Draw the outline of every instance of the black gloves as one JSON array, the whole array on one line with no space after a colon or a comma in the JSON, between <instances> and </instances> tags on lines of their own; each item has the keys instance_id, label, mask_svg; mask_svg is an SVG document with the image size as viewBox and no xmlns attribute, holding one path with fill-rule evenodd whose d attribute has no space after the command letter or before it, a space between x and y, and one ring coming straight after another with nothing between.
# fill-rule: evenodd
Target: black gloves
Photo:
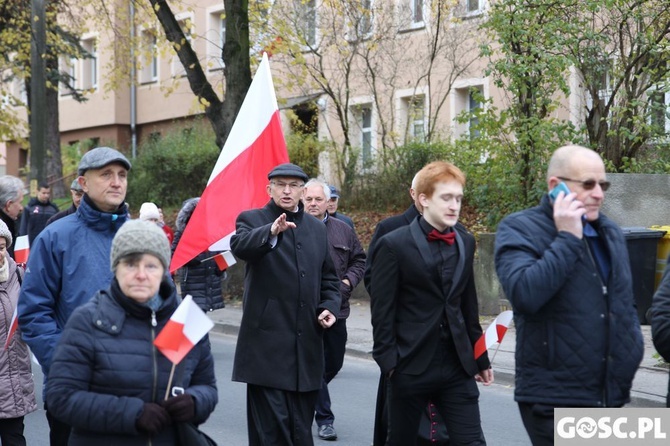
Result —
<instances>
[{"instance_id":1,"label":"black gloves","mask_svg":"<svg viewBox=\"0 0 670 446\"><path fill-rule=\"evenodd\" d=\"M191 421L195 416L195 402L193 397L188 394L182 394L175 397L171 397L160 404L167 410L173 422L182 422Z\"/></svg>"},{"instance_id":2,"label":"black gloves","mask_svg":"<svg viewBox=\"0 0 670 446\"><path fill-rule=\"evenodd\" d=\"M142 411L136 422L136 426L139 431L154 435L166 427L171 424L170 415L166 409L155 403L145 403Z\"/></svg>"}]
</instances>

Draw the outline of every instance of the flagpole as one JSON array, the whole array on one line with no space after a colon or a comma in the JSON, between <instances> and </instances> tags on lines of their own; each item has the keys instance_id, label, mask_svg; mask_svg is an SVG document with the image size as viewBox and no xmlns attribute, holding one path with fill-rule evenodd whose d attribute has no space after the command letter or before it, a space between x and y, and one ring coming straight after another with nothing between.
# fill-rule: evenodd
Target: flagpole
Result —
<instances>
[{"instance_id":1,"label":"flagpole","mask_svg":"<svg viewBox=\"0 0 670 446\"><path fill-rule=\"evenodd\" d=\"M165 395L164 400L167 400L169 396L170 390L172 383L176 367L176 365L177 364L173 363L169 378L168 384L167 386Z\"/></svg>"},{"instance_id":2,"label":"flagpole","mask_svg":"<svg viewBox=\"0 0 670 446\"><path fill-rule=\"evenodd\" d=\"M492 358L490 360L491 367L493 363L493 359L494 360L497 353L499 349L501 344L499 342L498 344Z\"/></svg>"}]
</instances>

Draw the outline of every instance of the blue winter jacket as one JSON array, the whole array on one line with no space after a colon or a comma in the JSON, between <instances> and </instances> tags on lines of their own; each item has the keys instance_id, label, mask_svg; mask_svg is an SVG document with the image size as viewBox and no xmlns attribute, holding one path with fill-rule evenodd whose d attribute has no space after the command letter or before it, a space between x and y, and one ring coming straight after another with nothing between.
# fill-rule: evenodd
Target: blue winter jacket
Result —
<instances>
[{"instance_id":1,"label":"blue winter jacket","mask_svg":"<svg viewBox=\"0 0 670 446\"><path fill-rule=\"evenodd\" d=\"M76 310L66 325L55 352L47 392L48 408L55 416L73 428L68 445L73 446L106 445L132 446L137 445L176 445L173 426L168 426L151 438L136 429L136 422L147 402L161 403L164 399L172 367L171 361L157 350L153 342L177 307L178 299L174 286L167 280L162 283L159 293L164 303L154 312L148 307L137 303L124 295L115 279L109 290L100 291L86 304ZM209 343L205 338L196 345L177 366L172 385L181 387L195 399L195 425L204 422L214 410L218 400L214 365Z\"/></svg>"},{"instance_id":2,"label":"blue winter jacket","mask_svg":"<svg viewBox=\"0 0 670 446\"><path fill-rule=\"evenodd\" d=\"M117 230L129 217L125 204L116 214L102 212L95 209L85 196L76 212L49 225L40 233L31 247L27 268L18 304L19 323L24 341L28 344L42 367L46 382L53 354L59 337L68 319L75 309L88 301L98 290L107 288L113 277L110 266L110 253L112 240Z\"/></svg>"},{"instance_id":3,"label":"blue winter jacket","mask_svg":"<svg viewBox=\"0 0 670 446\"><path fill-rule=\"evenodd\" d=\"M629 402L632 382L643 355L643 340L633 296L631 269L625 239L619 227L602 214L593 224L609 253L611 269L607 283L602 282L585 240L581 240L566 232L557 232L553 218L553 207L545 194L540 205L508 216L500 224L496 235L495 252L496 271L505 293L513 308L517 334L515 399L520 402L539 403L556 406L617 407Z\"/></svg>"}]
</instances>

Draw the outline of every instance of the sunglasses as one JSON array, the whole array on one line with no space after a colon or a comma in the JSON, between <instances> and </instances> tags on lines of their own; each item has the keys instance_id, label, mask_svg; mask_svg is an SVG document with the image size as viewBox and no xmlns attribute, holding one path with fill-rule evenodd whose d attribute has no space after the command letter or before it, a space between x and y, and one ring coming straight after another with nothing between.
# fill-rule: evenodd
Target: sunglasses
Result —
<instances>
[{"instance_id":1,"label":"sunglasses","mask_svg":"<svg viewBox=\"0 0 670 446\"><path fill-rule=\"evenodd\" d=\"M580 183L585 190L593 190L596 185L600 185L603 192L608 190L611 184L609 181L597 181L592 179L581 181L583 180L576 180L563 177L558 177L560 180L565 181Z\"/></svg>"}]
</instances>

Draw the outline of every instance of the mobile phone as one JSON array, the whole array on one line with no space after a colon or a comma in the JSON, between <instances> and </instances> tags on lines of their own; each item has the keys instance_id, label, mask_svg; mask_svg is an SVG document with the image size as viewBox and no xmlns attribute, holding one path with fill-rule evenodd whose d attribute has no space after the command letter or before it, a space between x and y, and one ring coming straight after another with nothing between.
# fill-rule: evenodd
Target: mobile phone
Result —
<instances>
[{"instance_id":1,"label":"mobile phone","mask_svg":"<svg viewBox=\"0 0 670 446\"><path fill-rule=\"evenodd\" d=\"M552 202L554 202L560 192L564 192L565 197L566 196L571 192L567 185L566 186L565 182L560 182L559 184L550 191L549 192L549 197Z\"/></svg>"}]
</instances>

